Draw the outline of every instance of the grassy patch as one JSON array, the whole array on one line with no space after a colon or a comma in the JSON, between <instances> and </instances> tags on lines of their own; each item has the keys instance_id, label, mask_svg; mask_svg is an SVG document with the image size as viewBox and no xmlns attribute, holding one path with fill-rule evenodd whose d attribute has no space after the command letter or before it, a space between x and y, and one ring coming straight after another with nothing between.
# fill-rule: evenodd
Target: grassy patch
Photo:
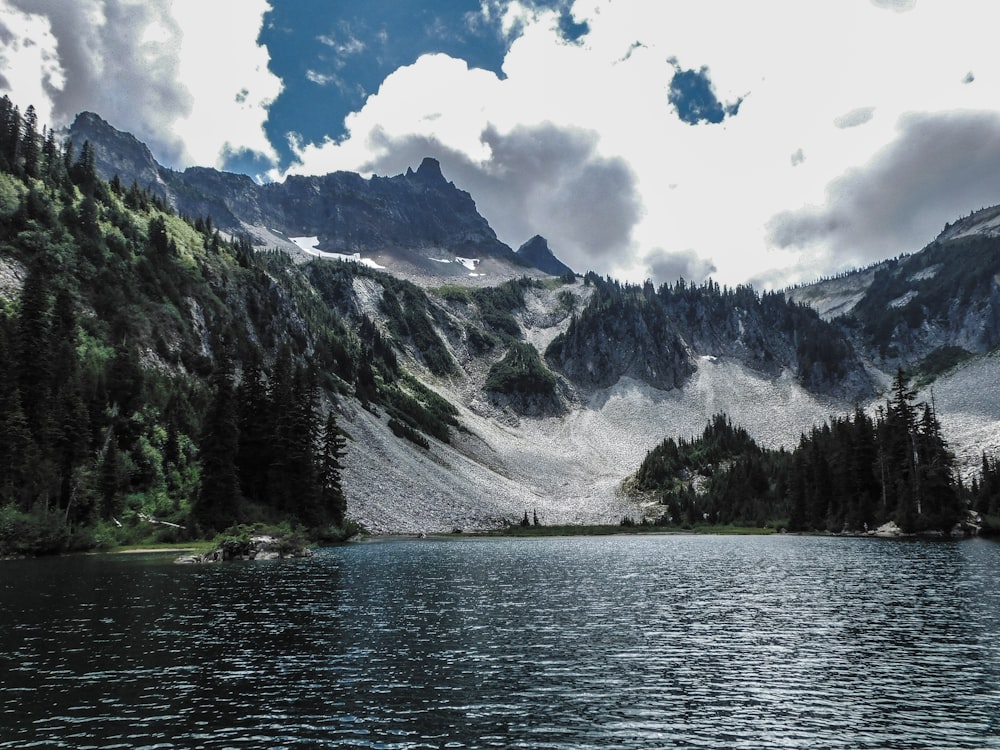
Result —
<instances>
[{"instance_id":1,"label":"grassy patch","mask_svg":"<svg viewBox=\"0 0 1000 750\"><path fill-rule=\"evenodd\" d=\"M929 353L916 368L915 386L922 387L934 381L939 376L973 356L971 352L956 346L944 346L936 349Z\"/></svg>"}]
</instances>

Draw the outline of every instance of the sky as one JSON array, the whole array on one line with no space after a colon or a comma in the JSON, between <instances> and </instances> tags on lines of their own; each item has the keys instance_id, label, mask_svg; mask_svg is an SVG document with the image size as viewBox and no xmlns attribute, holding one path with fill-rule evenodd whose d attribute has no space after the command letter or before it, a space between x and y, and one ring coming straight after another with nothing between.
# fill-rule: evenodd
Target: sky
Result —
<instances>
[{"instance_id":1,"label":"sky","mask_svg":"<svg viewBox=\"0 0 1000 750\"><path fill-rule=\"evenodd\" d=\"M984 0L398 0L0 0L0 90L23 109L33 104L42 124L60 128L88 109L148 144L159 162L176 169L197 165L247 173L262 182L339 170L393 176L433 155L449 180L470 193L500 239L515 249L536 234L542 234L558 257L579 272L590 270L626 281L750 283L762 290L812 280L923 248L950 221L1000 201L1000 3Z\"/></svg>"}]
</instances>

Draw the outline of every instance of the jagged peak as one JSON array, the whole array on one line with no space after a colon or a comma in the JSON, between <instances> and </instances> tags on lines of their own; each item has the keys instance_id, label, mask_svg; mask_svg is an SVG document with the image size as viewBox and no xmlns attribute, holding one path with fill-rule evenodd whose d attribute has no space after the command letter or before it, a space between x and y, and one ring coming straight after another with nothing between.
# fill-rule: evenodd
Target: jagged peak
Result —
<instances>
[{"instance_id":1,"label":"jagged peak","mask_svg":"<svg viewBox=\"0 0 1000 750\"><path fill-rule=\"evenodd\" d=\"M536 234L517 249L516 254L524 260L540 270L551 275L562 276L573 271L558 259L549 246L546 238Z\"/></svg>"},{"instance_id":2,"label":"jagged peak","mask_svg":"<svg viewBox=\"0 0 1000 750\"><path fill-rule=\"evenodd\" d=\"M440 162L435 158L425 156L415 173L411 168L407 168L406 176L409 178L416 178L422 182L430 184L435 183L447 183L441 170Z\"/></svg>"},{"instance_id":3,"label":"jagged peak","mask_svg":"<svg viewBox=\"0 0 1000 750\"><path fill-rule=\"evenodd\" d=\"M550 253L552 252L548 245L547 239L540 235L536 234L522 245L518 250L518 252L529 250L543 250Z\"/></svg>"}]
</instances>

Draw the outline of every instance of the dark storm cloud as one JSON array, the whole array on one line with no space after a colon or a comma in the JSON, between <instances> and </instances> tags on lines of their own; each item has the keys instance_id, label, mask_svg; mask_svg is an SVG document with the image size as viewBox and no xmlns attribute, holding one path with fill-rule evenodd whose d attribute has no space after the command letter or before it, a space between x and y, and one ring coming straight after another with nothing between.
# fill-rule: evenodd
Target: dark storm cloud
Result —
<instances>
[{"instance_id":1,"label":"dark storm cloud","mask_svg":"<svg viewBox=\"0 0 1000 750\"><path fill-rule=\"evenodd\" d=\"M919 249L938 234L945 224L984 206L1000 203L1000 114L987 111L941 114L911 114L900 119L899 137L867 166L847 172L828 186L826 205L781 213L769 222L769 240L778 247L825 247L831 264L864 263Z\"/></svg>"},{"instance_id":2,"label":"dark storm cloud","mask_svg":"<svg viewBox=\"0 0 1000 750\"><path fill-rule=\"evenodd\" d=\"M697 71L682 69L672 60L675 70L669 87L668 100L674 107L680 119L688 124L695 125L703 122L715 124L721 123L725 118L736 115L742 102L742 98L731 104L724 105L718 100L706 66Z\"/></svg>"},{"instance_id":3,"label":"dark storm cloud","mask_svg":"<svg viewBox=\"0 0 1000 750\"><path fill-rule=\"evenodd\" d=\"M172 19L169 0L149 0L140 4L109 0L98 3L75 0L12 0L12 4L23 11L47 16L58 45L59 56L66 75L65 86L60 89L50 88L56 124L68 123L82 110L94 110L117 127L128 130L146 142L162 161L173 164L182 156L183 145L169 135L172 123L190 113L192 101L187 89L178 82L178 50L181 32ZM145 31L155 22L168 37L152 46L144 40ZM103 23L94 23L94 13L103 14Z\"/></svg>"},{"instance_id":4,"label":"dark storm cloud","mask_svg":"<svg viewBox=\"0 0 1000 750\"><path fill-rule=\"evenodd\" d=\"M692 250L669 252L661 249L657 249L644 258L649 270L649 277L656 284L668 283L672 284L681 278L694 283L700 284L717 271L717 267L711 261L700 256Z\"/></svg>"},{"instance_id":5,"label":"dark storm cloud","mask_svg":"<svg viewBox=\"0 0 1000 750\"><path fill-rule=\"evenodd\" d=\"M475 162L432 139L413 137L393 142L375 133L372 140L386 148L387 156L364 166L363 170L392 175L418 164L425 155L439 158L445 177L470 194L501 240L515 248L536 234L544 235L556 256L575 269L602 271L626 260L625 254L632 251L632 230L643 214L634 173L623 160L605 158L596 153L597 137L592 132L546 124L532 127L518 127L507 135L488 128L481 136L493 154L486 163Z\"/></svg>"}]
</instances>

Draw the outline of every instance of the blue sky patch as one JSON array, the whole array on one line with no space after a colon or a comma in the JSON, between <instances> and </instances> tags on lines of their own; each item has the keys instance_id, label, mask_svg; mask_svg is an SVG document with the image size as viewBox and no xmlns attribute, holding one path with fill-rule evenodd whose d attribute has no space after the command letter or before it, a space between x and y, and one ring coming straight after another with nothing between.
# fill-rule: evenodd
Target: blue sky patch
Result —
<instances>
[{"instance_id":1,"label":"blue sky patch","mask_svg":"<svg viewBox=\"0 0 1000 750\"><path fill-rule=\"evenodd\" d=\"M268 137L280 154L281 166L287 166L293 158L287 139L292 132L304 143L320 143L326 136L337 140L345 135L344 118L361 108L366 100L395 69L415 62L422 54L443 53L503 76L501 66L510 42L502 37L498 19L484 20L479 0L427 0L417 3L394 0L272 0L270 11L266 14L258 42L267 45L271 58L269 69L283 80L284 90L271 106L265 128ZM586 31L570 20L563 33L572 40ZM227 168L242 166L236 158Z\"/></svg>"},{"instance_id":2,"label":"blue sky patch","mask_svg":"<svg viewBox=\"0 0 1000 750\"><path fill-rule=\"evenodd\" d=\"M717 97L706 66L702 66L699 70L679 68L674 61L675 73L670 83L668 99L675 109L680 119L688 124L695 125L702 123L718 124L728 117L736 115L742 102L741 98L732 103L723 105Z\"/></svg>"}]
</instances>

